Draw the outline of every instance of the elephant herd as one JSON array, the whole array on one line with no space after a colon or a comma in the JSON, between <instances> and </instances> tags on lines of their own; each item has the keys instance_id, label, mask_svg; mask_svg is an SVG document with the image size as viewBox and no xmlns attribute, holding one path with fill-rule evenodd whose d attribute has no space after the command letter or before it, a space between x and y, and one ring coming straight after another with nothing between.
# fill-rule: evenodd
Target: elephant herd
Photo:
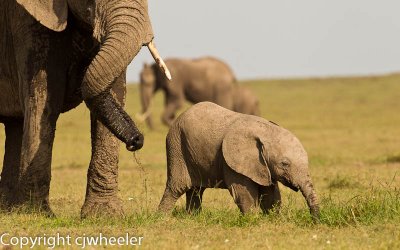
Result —
<instances>
[{"instance_id":1,"label":"elephant herd","mask_svg":"<svg viewBox=\"0 0 400 250\"><path fill-rule=\"evenodd\" d=\"M161 90L165 93L165 109L162 115L162 121L171 128L167 136L167 186L159 207L159 211L170 211L177 199L186 192L188 212L199 210L204 189L216 187L228 189L242 212L246 213L258 205L266 212L281 203L277 181L295 190L301 190L309 206L313 218L318 218L318 204L309 174L307 154L298 139L288 131L260 117L259 101L251 91L237 84L234 74L226 64L214 58L208 57L191 60L175 59L162 60L154 46L152 25L149 17L147 0L1 0L0 6L0 123L4 124L6 137L4 159L0 182L0 209L9 209L25 205L53 216L49 201L52 151L57 120L61 113L69 111L84 102L90 111L92 147L91 161L88 168L86 198L80 213L82 217L93 216L99 212L115 214L122 214L122 204L118 197L118 163L119 141L123 142L129 152L142 149L144 137L124 108L126 92L126 68L143 46L147 46L157 63L150 65L145 65L140 75L140 95L143 113L137 117L146 122L150 128L154 127L151 115L151 99L156 91ZM175 113L185 101L198 103L175 120Z\"/></svg>"},{"instance_id":2,"label":"elephant herd","mask_svg":"<svg viewBox=\"0 0 400 250\"><path fill-rule=\"evenodd\" d=\"M170 126L175 118L175 112L187 101L194 103L205 101L209 101L234 111L254 115L260 115L258 99L255 94L248 89L237 84L236 79L231 69L223 62L217 59L210 57L189 60L185 59L167 59L165 62L173 76L173 81L168 80L156 64L150 65L145 64L140 74L140 92L143 112L138 118L145 121L150 128L154 128L151 113L151 100L154 94L160 90L164 92L165 100L165 109L162 115L162 120L164 124Z\"/></svg>"}]
</instances>

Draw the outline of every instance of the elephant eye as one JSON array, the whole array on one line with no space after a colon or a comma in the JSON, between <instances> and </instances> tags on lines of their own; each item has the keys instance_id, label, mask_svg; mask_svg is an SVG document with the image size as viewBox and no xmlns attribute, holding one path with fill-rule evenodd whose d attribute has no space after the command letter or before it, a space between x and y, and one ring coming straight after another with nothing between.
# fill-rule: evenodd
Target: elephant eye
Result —
<instances>
[{"instance_id":1,"label":"elephant eye","mask_svg":"<svg viewBox=\"0 0 400 250\"><path fill-rule=\"evenodd\" d=\"M284 159L281 163L281 166L284 168L288 168L290 165L290 161L288 159Z\"/></svg>"}]
</instances>

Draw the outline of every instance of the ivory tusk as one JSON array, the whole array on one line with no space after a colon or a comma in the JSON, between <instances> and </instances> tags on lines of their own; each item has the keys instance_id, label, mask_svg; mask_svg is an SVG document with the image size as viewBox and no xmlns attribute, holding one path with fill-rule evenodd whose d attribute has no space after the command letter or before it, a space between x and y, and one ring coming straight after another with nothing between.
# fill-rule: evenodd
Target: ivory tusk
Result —
<instances>
[{"instance_id":1,"label":"ivory tusk","mask_svg":"<svg viewBox=\"0 0 400 250\"><path fill-rule=\"evenodd\" d=\"M152 56L157 64L161 69L167 78L170 80L172 79L171 74L167 67L165 63L159 54L159 53L152 40L147 46Z\"/></svg>"}]
</instances>

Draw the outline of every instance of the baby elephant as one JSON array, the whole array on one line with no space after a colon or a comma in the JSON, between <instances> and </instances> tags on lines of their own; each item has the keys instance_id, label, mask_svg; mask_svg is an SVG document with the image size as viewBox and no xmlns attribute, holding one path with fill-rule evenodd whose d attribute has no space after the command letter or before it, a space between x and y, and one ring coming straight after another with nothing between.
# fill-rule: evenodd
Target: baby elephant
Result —
<instances>
[{"instance_id":1,"label":"baby elephant","mask_svg":"<svg viewBox=\"0 0 400 250\"><path fill-rule=\"evenodd\" d=\"M210 102L203 102L195 105L185 112L174 122L167 136L167 179L166 188L159 206L159 211L166 212L172 210L175 203L182 194L186 193L186 209L190 212L201 209L202 194L206 188L221 188L228 189L242 213L246 213L258 206L265 212L280 204L281 198L277 182L278 181L297 192L299 188L306 200L313 218L317 219L319 215L319 208L315 191L310 176L308 168L308 156L300 141L289 131L260 117L233 112Z\"/></svg>"}]
</instances>

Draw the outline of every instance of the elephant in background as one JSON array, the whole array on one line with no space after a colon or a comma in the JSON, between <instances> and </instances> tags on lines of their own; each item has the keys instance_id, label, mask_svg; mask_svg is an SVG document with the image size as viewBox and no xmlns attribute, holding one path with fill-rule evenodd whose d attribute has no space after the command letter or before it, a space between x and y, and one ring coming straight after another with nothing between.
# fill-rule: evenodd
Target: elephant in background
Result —
<instances>
[{"instance_id":1,"label":"elephant in background","mask_svg":"<svg viewBox=\"0 0 400 250\"><path fill-rule=\"evenodd\" d=\"M51 165L52 149L57 120L60 114L74 108L84 100L91 113L92 156L88 172L86 197L81 213L83 217L99 212L122 213L121 203L117 196L118 186L118 158L119 144L117 138L126 144L128 150L132 151L140 149L143 144L143 137L130 117L123 109L126 90L126 68L142 47L148 45L153 55L157 54L152 42L153 34L147 8L147 0L42 0L38 1L26 0L5 0L0 2L0 122L4 123L6 134L5 153L0 185L0 205L8 209L21 204L26 204L52 215L49 203L49 190L51 175Z\"/></svg>"},{"instance_id":2,"label":"elephant in background","mask_svg":"<svg viewBox=\"0 0 400 250\"><path fill-rule=\"evenodd\" d=\"M258 99L251 91L238 85L235 77L229 66L223 62L213 57L205 57L196 59L168 59L164 61L170 70L174 79L171 83L155 64L149 65L145 64L140 74L140 94L142 105L142 114L138 116L139 119L145 120L150 129L154 128L151 113L151 100L154 94L159 90L164 91L165 101L165 108L162 117L162 122L167 125L170 126L175 118L175 112L183 105L186 100L192 103L196 103L204 101L210 101L229 109L250 114L258 115Z\"/></svg>"},{"instance_id":3,"label":"elephant in background","mask_svg":"<svg viewBox=\"0 0 400 250\"><path fill-rule=\"evenodd\" d=\"M237 113L229 110L210 102L203 102L195 105L180 115L171 127L167 136L167 181L165 191L159 206L159 211L166 212L171 210L179 197L186 193L186 209L190 212L201 209L202 194L206 188L219 188L228 189L242 213L247 213L259 205L265 213L282 203L277 181L296 191L300 190L306 200L313 218L317 219L319 215L319 206L308 168L308 156L300 141L289 131L260 117Z\"/></svg>"},{"instance_id":4,"label":"elephant in background","mask_svg":"<svg viewBox=\"0 0 400 250\"><path fill-rule=\"evenodd\" d=\"M245 114L260 116L259 102L258 98L254 93L254 92L247 88L243 86L237 85L234 91L234 98L233 96L234 104L233 111Z\"/></svg>"}]
</instances>

